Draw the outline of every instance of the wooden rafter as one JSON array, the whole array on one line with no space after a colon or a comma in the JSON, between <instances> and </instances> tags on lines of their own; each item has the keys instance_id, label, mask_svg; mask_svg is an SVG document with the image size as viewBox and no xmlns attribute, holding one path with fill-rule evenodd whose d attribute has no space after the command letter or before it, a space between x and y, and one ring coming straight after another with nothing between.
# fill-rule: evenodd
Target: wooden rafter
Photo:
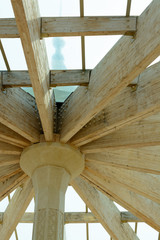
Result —
<instances>
[{"instance_id":1,"label":"wooden rafter","mask_svg":"<svg viewBox=\"0 0 160 240\"><path fill-rule=\"evenodd\" d=\"M13 145L3 142L0 141L0 154L9 155L18 155L18 157L21 153L23 149L19 147Z\"/></svg>"},{"instance_id":2,"label":"wooden rafter","mask_svg":"<svg viewBox=\"0 0 160 240\"><path fill-rule=\"evenodd\" d=\"M39 115L36 111L36 108L35 99L30 95L21 89L8 89L4 92L0 91L0 122L7 127L11 129L20 135L32 142L36 142L39 141L40 129Z\"/></svg>"},{"instance_id":3,"label":"wooden rafter","mask_svg":"<svg viewBox=\"0 0 160 240\"><path fill-rule=\"evenodd\" d=\"M104 151L108 149L116 150L118 149L137 148L149 146L160 146L160 123L153 120L149 120L149 118L125 127L119 130L105 136L85 145L81 147L81 151L85 153L99 152Z\"/></svg>"},{"instance_id":4,"label":"wooden rafter","mask_svg":"<svg viewBox=\"0 0 160 240\"><path fill-rule=\"evenodd\" d=\"M160 21L159 10L160 1L154 0L144 12L138 18L138 26L136 36L134 40L129 37L122 37L117 43L101 61L92 71L90 81L88 88L80 87L74 92L70 98L69 102L68 107L65 112L63 118L64 118L62 126L61 135L61 141L66 142L72 137L90 120L98 113L108 105L113 99L117 95L155 59L160 53L160 46L159 35L156 30L156 27L152 26L159 26Z\"/></svg>"},{"instance_id":5,"label":"wooden rafter","mask_svg":"<svg viewBox=\"0 0 160 240\"><path fill-rule=\"evenodd\" d=\"M158 190L158 186L160 183L160 175L158 175L147 173L140 172L121 168L120 169L112 166L107 166L101 165L97 166L97 164L93 163L87 163L86 165L86 169L89 173L90 172L100 178L103 178L106 182L111 179L112 180L118 183L132 191L142 195L160 204L160 191Z\"/></svg>"},{"instance_id":6,"label":"wooden rafter","mask_svg":"<svg viewBox=\"0 0 160 240\"><path fill-rule=\"evenodd\" d=\"M49 76L50 87L63 86L71 86L76 85L87 86L89 82L90 74L90 70L84 70L86 71L78 70L51 70ZM23 87L32 87L28 71L11 71L9 72L5 71L1 71L2 87L4 88Z\"/></svg>"},{"instance_id":7,"label":"wooden rafter","mask_svg":"<svg viewBox=\"0 0 160 240\"><path fill-rule=\"evenodd\" d=\"M0 235L2 240L4 240L9 239L16 227L19 221L23 215L28 205L33 197L33 189L32 185L31 180L27 180L22 189L20 186L16 191L9 204L4 214L3 221L3 225L0 225Z\"/></svg>"},{"instance_id":8,"label":"wooden rafter","mask_svg":"<svg viewBox=\"0 0 160 240\"><path fill-rule=\"evenodd\" d=\"M0 167L0 182L4 181L9 178L20 172L22 172L22 171L19 164L15 164L15 165L4 166Z\"/></svg>"},{"instance_id":9,"label":"wooden rafter","mask_svg":"<svg viewBox=\"0 0 160 240\"><path fill-rule=\"evenodd\" d=\"M147 69L137 77L134 81L137 87L136 92L132 89L135 85L131 85L131 86L124 89L114 100L110 102L106 108L102 111L92 120L75 135L71 140L72 144L77 145L75 146L80 146L104 136L110 133L118 130L126 125L131 124L144 118L155 113L160 111L160 96L159 92L160 86L160 63L157 63Z\"/></svg>"},{"instance_id":10,"label":"wooden rafter","mask_svg":"<svg viewBox=\"0 0 160 240\"><path fill-rule=\"evenodd\" d=\"M14 155L0 155L0 167L4 166L11 165L19 163L19 161L20 157L17 155L18 156Z\"/></svg>"},{"instance_id":11,"label":"wooden rafter","mask_svg":"<svg viewBox=\"0 0 160 240\"><path fill-rule=\"evenodd\" d=\"M151 173L156 174L160 174L160 148L159 146L157 147L152 147L133 149L120 149L115 151L109 150L105 152L98 153L94 153L86 154L86 162L95 163L99 165L109 166L113 166L120 169L120 168L133 170L135 171Z\"/></svg>"},{"instance_id":12,"label":"wooden rafter","mask_svg":"<svg viewBox=\"0 0 160 240\"><path fill-rule=\"evenodd\" d=\"M91 16L93 17L82 17L84 18L76 17L44 17L40 18L41 23L40 30L40 37L52 37L75 36L85 36L102 35L106 35L110 34L114 35L125 34L132 35L136 30L136 17L122 17L116 16L112 17L110 16L106 17L96 16L97 17ZM0 22L0 38L18 38L19 34L16 23L15 19L11 18L7 18L3 19L1 17Z\"/></svg>"},{"instance_id":13,"label":"wooden rafter","mask_svg":"<svg viewBox=\"0 0 160 240\"><path fill-rule=\"evenodd\" d=\"M86 181L87 181L96 188L106 195L112 200L116 202L131 212L140 219L145 222L158 231L160 231L160 213L159 215L160 204L159 204L136 193L131 191L124 187L120 184L112 180L112 179L108 180L98 177L87 171L86 170L83 174L83 175Z\"/></svg>"},{"instance_id":14,"label":"wooden rafter","mask_svg":"<svg viewBox=\"0 0 160 240\"><path fill-rule=\"evenodd\" d=\"M80 196L86 203L93 213L97 218L99 221L107 231L115 240L120 240L139 239L135 234L129 224L122 224L121 221L121 216L119 211L112 201L109 199L103 194L89 184L87 182L80 178L76 178L72 183L72 185L77 192Z\"/></svg>"},{"instance_id":15,"label":"wooden rafter","mask_svg":"<svg viewBox=\"0 0 160 240\"><path fill-rule=\"evenodd\" d=\"M15 15L17 25L20 35L29 72L31 81L35 96L37 105L39 112L44 133L46 141L52 141L53 135L53 113L54 97L53 93L49 88L49 68L47 54L45 50L44 42L40 40L40 25L41 25L39 12L38 5L36 0L11 0L12 4Z\"/></svg>"}]
</instances>

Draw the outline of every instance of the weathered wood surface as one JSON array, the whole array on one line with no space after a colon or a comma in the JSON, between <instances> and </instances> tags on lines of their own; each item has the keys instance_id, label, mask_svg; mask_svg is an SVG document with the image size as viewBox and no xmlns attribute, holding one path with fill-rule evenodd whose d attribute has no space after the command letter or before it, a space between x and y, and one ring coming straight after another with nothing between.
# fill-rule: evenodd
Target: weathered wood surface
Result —
<instances>
[{"instance_id":1,"label":"weathered wood surface","mask_svg":"<svg viewBox=\"0 0 160 240\"><path fill-rule=\"evenodd\" d=\"M90 81L88 88L84 87L79 87L71 96L68 103L68 107L66 111L63 115L63 122L61 132L61 141L66 142L70 140L82 127L104 108L131 82L160 54L160 36L157 30L160 23L160 18L159 11L160 3L158 0L154 0L144 12L138 17L137 24L137 30L135 38L134 40L129 37L122 37L109 52L92 71Z\"/></svg>"},{"instance_id":2,"label":"weathered wood surface","mask_svg":"<svg viewBox=\"0 0 160 240\"><path fill-rule=\"evenodd\" d=\"M159 187L160 181L160 175L153 174L140 172L135 171L127 169L119 168L111 166L109 166L99 165L98 167L96 163L87 162L86 165L86 169L98 177L102 177L105 181L105 179L109 179L113 180L132 191L133 191L146 197L160 204L160 191L158 185Z\"/></svg>"},{"instance_id":3,"label":"weathered wood surface","mask_svg":"<svg viewBox=\"0 0 160 240\"><path fill-rule=\"evenodd\" d=\"M43 17L40 19L41 23L40 30L41 37L74 36L79 36L106 35L110 34L112 35L123 34L132 35L136 30L136 17L120 17L116 16L112 17L111 16L105 17L98 16L94 17L84 17L83 18L77 17ZM16 22L14 18L0 18L0 38L19 38L19 33L17 27Z\"/></svg>"},{"instance_id":4,"label":"weathered wood surface","mask_svg":"<svg viewBox=\"0 0 160 240\"><path fill-rule=\"evenodd\" d=\"M6 155L0 154L0 167L4 166L11 165L19 163L20 159L20 156L18 155Z\"/></svg>"},{"instance_id":5,"label":"weathered wood surface","mask_svg":"<svg viewBox=\"0 0 160 240\"><path fill-rule=\"evenodd\" d=\"M28 177L24 172L20 171L20 172L14 175L2 182L0 182L0 201L10 194L10 193L25 182L28 178Z\"/></svg>"},{"instance_id":6,"label":"weathered wood surface","mask_svg":"<svg viewBox=\"0 0 160 240\"><path fill-rule=\"evenodd\" d=\"M89 171L85 170L83 173L83 176L85 179L87 181L103 193L107 195L110 199L116 202L126 209L132 213L140 219L145 222L158 231L160 231L160 204L157 203L145 197L134 192L123 186L117 182L109 178L105 177L105 180L103 177L95 175Z\"/></svg>"},{"instance_id":7,"label":"weathered wood surface","mask_svg":"<svg viewBox=\"0 0 160 240\"><path fill-rule=\"evenodd\" d=\"M74 36L84 36L105 35L122 35L126 33L129 35L133 35L135 33L136 29L136 17L100 17L96 17L92 16L94 17L50 17L42 18L42 37L53 37Z\"/></svg>"},{"instance_id":8,"label":"weathered wood surface","mask_svg":"<svg viewBox=\"0 0 160 240\"><path fill-rule=\"evenodd\" d=\"M71 140L72 144L80 146L104 136L121 128L125 126L133 123L147 117L148 116L160 111L160 93L159 95L160 87L160 63L157 63L148 68L135 79L134 82L137 83L137 86L133 85L124 89L114 100L110 102L106 108L102 111L75 135ZM137 87L135 91L134 90L133 86Z\"/></svg>"},{"instance_id":9,"label":"weathered wood surface","mask_svg":"<svg viewBox=\"0 0 160 240\"><path fill-rule=\"evenodd\" d=\"M113 166L117 168L121 168L128 169L136 171L149 173L156 174L160 174L160 146L155 146L157 147L148 147L140 148L134 149L136 148L128 149L120 149L115 151L109 150L105 152L95 153L85 154L86 162L95 163L98 165L111 166Z\"/></svg>"},{"instance_id":10,"label":"weathered wood surface","mask_svg":"<svg viewBox=\"0 0 160 240\"><path fill-rule=\"evenodd\" d=\"M84 70L86 71L78 70L51 70L49 76L50 79L49 84L50 87L63 86L69 86L78 85L83 86L88 85L90 76L90 70ZM3 88L20 87L32 87L28 71L9 71L11 72L5 71L1 71L1 75L2 83Z\"/></svg>"},{"instance_id":11,"label":"weathered wood surface","mask_svg":"<svg viewBox=\"0 0 160 240\"><path fill-rule=\"evenodd\" d=\"M26 147L31 144L31 143L20 135L8 128L4 125L0 123L0 141L5 142L10 144L15 145L22 148Z\"/></svg>"},{"instance_id":12,"label":"weathered wood surface","mask_svg":"<svg viewBox=\"0 0 160 240\"><path fill-rule=\"evenodd\" d=\"M3 142L0 141L0 154L9 155L18 155L18 157L21 153L23 149L19 147L13 145Z\"/></svg>"},{"instance_id":13,"label":"weathered wood surface","mask_svg":"<svg viewBox=\"0 0 160 240\"><path fill-rule=\"evenodd\" d=\"M22 171L19 164L16 164L12 165L4 166L0 167L0 182L4 181L9 178L20 172L22 172Z\"/></svg>"},{"instance_id":14,"label":"weathered wood surface","mask_svg":"<svg viewBox=\"0 0 160 240\"><path fill-rule=\"evenodd\" d=\"M23 90L19 88L20 89L8 89L4 92L0 91L0 123L11 129L20 135L32 142L39 142L40 128L39 116L36 110L36 105L34 97L27 93Z\"/></svg>"},{"instance_id":15,"label":"weathered wood surface","mask_svg":"<svg viewBox=\"0 0 160 240\"><path fill-rule=\"evenodd\" d=\"M129 224L123 224L121 221L121 217L120 212L113 202L107 197L81 178L76 178L72 183L72 185L77 192L90 209L113 239L118 240L120 240L139 239L133 231Z\"/></svg>"},{"instance_id":16,"label":"weathered wood surface","mask_svg":"<svg viewBox=\"0 0 160 240\"><path fill-rule=\"evenodd\" d=\"M36 0L11 0L16 20L17 26L19 31L22 44L30 76L39 113L46 141L52 141L53 135L53 129L54 121L53 114L54 96L52 90L49 89L49 68L47 55L44 43L40 38L40 24L41 26L38 4Z\"/></svg>"},{"instance_id":17,"label":"weathered wood surface","mask_svg":"<svg viewBox=\"0 0 160 240\"><path fill-rule=\"evenodd\" d=\"M8 240L12 234L20 220L24 213L28 205L33 197L33 189L31 181L32 180L28 180L21 189L21 187L20 187L17 189L8 206L4 214L3 219L3 223L4 224L0 225L0 232L1 240Z\"/></svg>"},{"instance_id":18,"label":"weathered wood surface","mask_svg":"<svg viewBox=\"0 0 160 240\"><path fill-rule=\"evenodd\" d=\"M125 127L120 129L121 130L116 131L96 140L81 147L81 151L85 153L100 152L111 149L114 150L120 149L137 148L149 146L160 146L160 120L159 122L152 120L151 121L149 118Z\"/></svg>"}]
</instances>

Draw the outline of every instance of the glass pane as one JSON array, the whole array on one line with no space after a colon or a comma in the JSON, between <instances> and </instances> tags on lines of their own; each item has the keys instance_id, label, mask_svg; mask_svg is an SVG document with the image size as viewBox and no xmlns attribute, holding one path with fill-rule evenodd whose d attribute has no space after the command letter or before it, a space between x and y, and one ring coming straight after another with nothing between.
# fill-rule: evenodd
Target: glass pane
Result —
<instances>
[{"instance_id":1,"label":"glass pane","mask_svg":"<svg viewBox=\"0 0 160 240\"><path fill-rule=\"evenodd\" d=\"M9 63L11 70L27 70L27 67L23 51L20 39L2 39L3 46Z\"/></svg>"},{"instance_id":2,"label":"glass pane","mask_svg":"<svg viewBox=\"0 0 160 240\"><path fill-rule=\"evenodd\" d=\"M97 36L95 37L87 37L85 38L86 52L86 68L89 69L93 69L107 53L114 45L120 38L122 36Z\"/></svg>"},{"instance_id":3,"label":"glass pane","mask_svg":"<svg viewBox=\"0 0 160 240\"><path fill-rule=\"evenodd\" d=\"M14 15L12 7L11 2L10 0L0 0L0 18L14 18Z\"/></svg>"},{"instance_id":4,"label":"glass pane","mask_svg":"<svg viewBox=\"0 0 160 240\"><path fill-rule=\"evenodd\" d=\"M148 225L144 223L138 223L137 232L138 237L142 240L152 240L150 239L154 240L157 240L158 238L158 232L152 228Z\"/></svg>"},{"instance_id":5,"label":"glass pane","mask_svg":"<svg viewBox=\"0 0 160 240\"><path fill-rule=\"evenodd\" d=\"M64 236L65 234L64 240L86 240L86 224L66 224L65 227L65 232ZM100 239L98 238L97 238L98 240Z\"/></svg>"},{"instance_id":6,"label":"glass pane","mask_svg":"<svg viewBox=\"0 0 160 240\"><path fill-rule=\"evenodd\" d=\"M1 52L0 50L0 72L2 70L6 70L6 66Z\"/></svg>"},{"instance_id":7,"label":"glass pane","mask_svg":"<svg viewBox=\"0 0 160 240\"><path fill-rule=\"evenodd\" d=\"M91 223L93 224L89 224L89 239L92 240L110 240L110 236L109 235L106 231L102 226L101 224L95 223Z\"/></svg>"},{"instance_id":8,"label":"glass pane","mask_svg":"<svg viewBox=\"0 0 160 240\"><path fill-rule=\"evenodd\" d=\"M18 239L21 240L21 239L26 240L30 240L32 239L32 235L33 225L32 223L19 223L17 227Z\"/></svg>"},{"instance_id":9,"label":"glass pane","mask_svg":"<svg viewBox=\"0 0 160 240\"><path fill-rule=\"evenodd\" d=\"M65 198L65 212L84 212L85 210L85 204L79 196L71 186L70 185L67 189L67 190Z\"/></svg>"},{"instance_id":10,"label":"glass pane","mask_svg":"<svg viewBox=\"0 0 160 240\"><path fill-rule=\"evenodd\" d=\"M84 1L84 7L85 11L84 12L86 16L106 16L121 15L125 15L126 12L127 0L120 0L122 1L116 0L88 0Z\"/></svg>"},{"instance_id":11,"label":"glass pane","mask_svg":"<svg viewBox=\"0 0 160 240\"><path fill-rule=\"evenodd\" d=\"M145 9L152 1L153 0L145 0L141 1L137 0L132 0L131 11L131 15L140 15Z\"/></svg>"}]
</instances>

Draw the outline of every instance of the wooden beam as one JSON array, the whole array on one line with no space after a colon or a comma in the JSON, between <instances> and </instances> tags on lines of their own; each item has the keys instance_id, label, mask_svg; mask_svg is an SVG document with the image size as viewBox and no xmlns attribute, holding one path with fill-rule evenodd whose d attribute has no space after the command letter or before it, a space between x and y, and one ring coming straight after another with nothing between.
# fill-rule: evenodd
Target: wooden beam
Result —
<instances>
[{"instance_id":1,"label":"wooden beam","mask_svg":"<svg viewBox=\"0 0 160 240\"><path fill-rule=\"evenodd\" d=\"M20 135L32 142L39 142L40 128L39 116L36 111L36 107L35 100L31 95L27 93L23 90L19 88L20 89L7 89L7 90L3 92L2 90L0 93L0 123L11 129Z\"/></svg>"},{"instance_id":2,"label":"wooden beam","mask_svg":"<svg viewBox=\"0 0 160 240\"><path fill-rule=\"evenodd\" d=\"M158 186L160 183L160 175L151 174L147 173L139 172L131 170L124 169L122 168L118 168L110 166L106 166L102 165L97 166L97 164L93 163L86 163L86 167L87 171L89 171L93 174L94 174L98 177L102 177L105 179L111 179L115 181L128 189L144 196L160 204L160 192Z\"/></svg>"},{"instance_id":3,"label":"wooden beam","mask_svg":"<svg viewBox=\"0 0 160 240\"><path fill-rule=\"evenodd\" d=\"M90 72L90 70L84 70L86 71L78 70L51 70L49 75L50 77L50 82L49 86L51 87L62 86L72 86L74 85L87 86L89 82ZM1 71L2 86L3 88L22 87L32 87L28 71L12 71L8 72L6 71Z\"/></svg>"},{"instance_id":4,"label":"wooden beam","mask_svg":"<svg viewBox=\"0 0 160 240\"><path fill-rule=\"evenodd\" d=\"M2 124L0 122L0 141L1 141L14 145L18 146L22 148L23 148L31 144L30 142L15 132L8 128Z\"/></svg>"},{"instance_id":5,"label":"wooden beam","mask_svg":"<svg viewBox=\"0 0 160 240\"><path fill-rule=\"evenodd\" d=\"M20 156L12 155L0 155L0 167L9 165L13 165L19 163L20 159Z\"/></svg>"},{"instance_id":6,"label":"wooden beam","mask_svg":"<svg viewBox=\"0 0 160 240\"><path fill-rule=\"evenodd\" d=\"M37 0L11 0L16 20L17 26L19 31L22 44L30 76L39 113L46 141L52 141L53 135L53 114L54 96L52 90L49 90L49 68L47 55L44 43L40 38L40 25L41 25L39 12Z\"/></svg>"},{"instance_id":7,"label":"wooden beam","mask_svg":"<svg viewBox=\"0 0 160 240\"><path fill-rule=\"evenodd\" d=\"M9 239L16 227L24 213L28 205L33 197L33 189L32 185L31 180L27 180L22 189L20 186L16 191L9 204L4 214L3 220L3 224L0 227L0 235L2 240L4 240Z\"/></svg>"},{"instance_id":8,"label":"wooden beam","mask_svg":"<svg viewBox=\"0 0 160 240\"><path fill-rule=\"evenodd\" d=\"M23 149L16 146L14 146L10 144L3 142L0 141L0 154L9 155L18 155L18 157L21 153Z\"/></svg>"},{"instance_id":9,"label":"wooden beam","mask_svg":"<svg viewBox=\"0 0 160 240\"><path fill-rule=\"evenodd\" d=\"M2 182L0 182L0 201L4 199L7 196L14 190L25 182L28 178L28 176L21 171L21 172L18 173L14 175Z\"/></svg>"},{"instance_id":10,"label":"wooden beam","mask_svg":"<svg viewBox=\"0 0 160 240\"><path fill-rule=\"evenodd\" d=\"M160 211L159 213L160 204L156 203L151 200L140 195L125 188L120 184L111 179L103 179L102 177L98 177L87 171L83 171L83 176L85 179L87 181L107 196L112 200L116 202L128 210L140 219L145 222L158 231L160 231Z\"/></svg>"},{"instance_id":11,"label":"wooden beam","mask_svg":"<svg viewBox=\"0 0 160 240\"><path fill-rule=\"evenodd\" d=\"M123 211L122 213L121 211L121 220L123 223L128 222L136 222L134 223L140 222L144 222L138 218L131 213L127 211Z\"/></svg>"},{"instance_id":12,"label":"wooden beam","mask_svg":"<svg viewBox=\"0 0 160 240\"><path fill-rule=\"evenodd\" d=\"M72 183L72 185L77 192L93 213L109 234L113 238L116 240L120 240L139 239L135 234L129 224L125 224L121 223L121 216L119 211L113 202L109 199L107 197L81 178L76 178Z\"/></svg>"},{"instance_id":13,"label":"wooden beam","mask_svg":"<svg viewBox=\"0 0 160 240\"><path fill-rule=\"evenodd\" d=\"M106 108L102 111L94 118L74 136L71 140L72 144L77 145L75 146L80 146L97 139L106 135L134 122L138 121L148 116L160 111L160 96L159 92L160 88L160 63L157 63L148 68L133 81L138 84L136 91L131 87L136 85L132 85L124 89L114 100L110 102Z\"/></svg>"},{"instance_id":14,"label":"wooden beam","mask_svg":"<svg viewBox=\"0 0 160 240\"><path fill-rule=\"evenodd\" d=\"M19 164L14 164L16 165L11 165L0 167L0 182L4 181L9 178L22 171Z\"/></svg>"},{"instance_id":15,"label":"wooden beam","mask_svg":"<svg viewBox=\"0 0 160 240\"><path fill-rule=\"evenodd\" d=\"M125 36L121 38L109 52L92 71L90 81L88 88L82 87L77 88L75 92L71 96L69 100L68 107L63 115L63 122L61 132L61 142L68 142L82 127L111 102L116 95L117 95L131 82L160 54L160 38L156 28L160 23L160 18L159 11L160 3L158 0L154 0L144 12L138 17L137 24L138 22L135 40Z\"/></svg>"},{"instance_id":16,"label":"wooden beam","mask_svg":"<svg viewBox=\"0 0 160 240\"><path fill-rule=\"evenodd\" d=\"M115 150L120 149L137 148L149 146L160 146L160 122L152 121L149 120L149 118L141 121L135 124L130 125L123 128L110 134L96 140L81 147L81 151L85 153L101 152L106 150L109 149Z\"/></svg>"},{"instance_id":17,"label":"wooden beam","mask_svg":"<svg viewBox=\"0 0 160 240\"><path fill-rule=\"evenodd\" d=\"M40 18L41 23L42 23L40 27L41 37L53 37L74 36L83 36L106 35L117 35L125 34L132 35L136 30L136 17L106 16L108 17L96 16L90 17L81 17L83 18L77 17L44 17ZM19 33L16 24L15 18L0 18L0 38L19 38Z\"/></svg>"},{"instance_id":18,"label":"wooden beam","mask_svg":"<svg viewBox=\"0 0 160 240\"><path fill-rule=\"evenodd\" d=\"M136 171L149 173L156 174L160 174L160 147L158 146L156 147L151 147L135 149L120 149L115 151L109 150L105 152L99 153L94 153L86 154L85 159L86 157L86 162L95 163L98 165L111 166L113 166L117 168L121 168L128 169Z\"/></svg>"}]
</instances>

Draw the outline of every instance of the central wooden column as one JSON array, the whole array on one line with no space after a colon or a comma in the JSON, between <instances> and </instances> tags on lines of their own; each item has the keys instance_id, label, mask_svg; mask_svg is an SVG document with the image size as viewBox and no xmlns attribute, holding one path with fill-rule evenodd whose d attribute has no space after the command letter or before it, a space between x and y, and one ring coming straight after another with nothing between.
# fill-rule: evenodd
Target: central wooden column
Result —
<instances>
[{"instance_id":1,"label":"central wooden column","mask_svg":"<svg viewBox=\"0 0 160 240\"><path fill-rule=\"evenodd\" d=\"M70 146L70 145L58 143L39 143L26 148L23 152L21 156L20 163L21 167L32 179L34 189L35 193L35 213L33 233L33 240L63 240L64 218L64 211L65 193L68 185L70 181L77 176L83 171L84 167L84 158L82 154L76 149Z\"/></svg>"}]
</instances>

